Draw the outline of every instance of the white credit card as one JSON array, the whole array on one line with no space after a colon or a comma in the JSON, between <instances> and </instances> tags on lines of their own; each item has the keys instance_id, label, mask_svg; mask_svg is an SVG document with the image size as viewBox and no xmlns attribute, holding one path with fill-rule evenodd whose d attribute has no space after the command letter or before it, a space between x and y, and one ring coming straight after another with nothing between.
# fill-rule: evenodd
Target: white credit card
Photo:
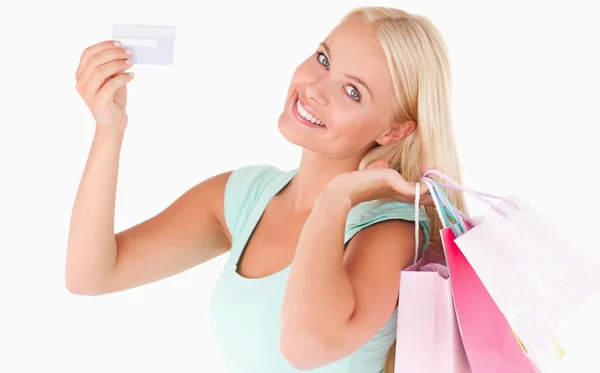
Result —
<instances>
[{"instance_id":1,"label":"white credit card","mask_svg":"<svg viewBox=\"0 0 600 373\"><path fill-rule=\"evenodd\" d=\"M130 48L133 52L131 59L133 64L156 65L172 65L174 55L175 27L171 26L151 25L136 25L114 24L112 39L120 41L124 48Z\"/></svg>"}]
</instances>

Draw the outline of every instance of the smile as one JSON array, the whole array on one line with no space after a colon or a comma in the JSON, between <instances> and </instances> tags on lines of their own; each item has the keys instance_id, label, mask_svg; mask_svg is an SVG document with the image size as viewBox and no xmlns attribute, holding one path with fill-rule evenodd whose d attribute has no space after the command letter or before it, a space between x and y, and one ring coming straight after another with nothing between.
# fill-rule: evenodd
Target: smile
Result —
<instances>
[{"instance_id":1,"label":"smile","mask_svg":"<svg viewBox=\"0 0 600 373\"><path fill-rule=\"evenodd\" d=\"M292 110L297 118L298 120L311 127L320 128L326 128L326 125L318 118L312 115L300 102L299 98L297 98L293 106Z\"/></svg>"}]
</instances>

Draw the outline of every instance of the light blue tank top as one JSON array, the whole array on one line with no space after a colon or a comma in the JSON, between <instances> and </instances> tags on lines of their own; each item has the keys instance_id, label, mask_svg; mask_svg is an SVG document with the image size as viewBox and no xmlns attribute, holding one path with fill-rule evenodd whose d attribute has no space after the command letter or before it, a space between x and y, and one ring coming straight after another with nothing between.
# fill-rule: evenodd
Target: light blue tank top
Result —
<instances>
[{"instance_id":1,"label":"light blue tank top","mask_svg":"<svg viewBox=\"0 0 600 373\"><path fill-rule=\"evenodd\" d=\"M244 278L237 273L237 265L243 250L270 200L290 182L297 170L285 172L267 165L241 167L232 173L226 186L224 206L226 222L233 238L231 250L227 262L214 290L211 301L211 325L222 352L227 373L296 373L303 372L292 368L282 356L279 349L280 325L280 315L290 266L270 276L257 279ZM316 373L377 373L382 371L387 353L396 336L396 310L389 320L366 344L349 356L323 367L310 371ZM414 205L395 201L383 203L374 201L357 205L350 212L347 219L345 238L346 243L364 227L389 219L400 219L414 221ZM419 222L425 237L425 249L429 243L430 227L425 212L421 209Z\"/></svg>"}]
</instances>

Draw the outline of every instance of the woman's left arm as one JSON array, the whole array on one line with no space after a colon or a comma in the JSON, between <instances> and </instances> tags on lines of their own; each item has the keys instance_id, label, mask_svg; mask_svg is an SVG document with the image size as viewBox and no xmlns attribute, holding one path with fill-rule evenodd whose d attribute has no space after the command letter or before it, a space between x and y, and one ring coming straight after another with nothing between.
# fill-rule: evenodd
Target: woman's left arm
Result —
<instances>
[{"instance_id":1,"label":"woman's left arm","mask_svg":"<svg viewBox=\"0 0 600 373\"><path fill-rule=\"evenodd\" d=\"M394 197L400 200L414 200L414 184L408 183L392 170L365 170L339 177L327 186L318 199L305 225L296 250L283 304L280 348L283 355L296 369L313 369L338 360L352 353L369 340L388 320L396 306L401 270L412 263L414 256L414 221L390 220L372 225L356 234L345 249L344 239L347 215L353 206L363 201L385 197Z\"/></svg>"}]
</instances>

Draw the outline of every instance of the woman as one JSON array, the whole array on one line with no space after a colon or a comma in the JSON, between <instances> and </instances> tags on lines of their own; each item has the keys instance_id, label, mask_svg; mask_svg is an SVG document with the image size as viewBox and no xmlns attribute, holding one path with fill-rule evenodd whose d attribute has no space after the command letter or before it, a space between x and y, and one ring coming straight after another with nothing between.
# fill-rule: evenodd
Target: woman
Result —
<instances>
[{"instance_id":1,"label":"woman","mask_svg":"<svg viewBox=\"0 0 600 373\"><path fill-rule=\"evenodd\" d=\"M115 292L153 282L181 272L228 251L230 256L212 297L212 322L229 372L283 373L309 369L319 373L376 372L392 370L400 270L411 264L415 254L414 211L415 185L424 167L431 165L459 181L460 175L450 119L450 72L444 41L434 26L425 18L394 9L375 7L351 11L294 73L278 126L285 139L304 148L299 169L285 172L270 166L249 166L214 176L189 190L158 215L115 235L113 223L119 154L126 126L126 85L130 80L127 50L108 41L86 48L76 73L78 90L96 120L96 133L74 205L69 238L66 272L66 285L72 293L94 295ZM440 224L433 212L431 223L422 208L419 218L421 254L436 239ZM456 193L448 192L452 203L464 210L464 203ZM422 203L431 209L424 185Z\"/></svg>"}]
</instances>

